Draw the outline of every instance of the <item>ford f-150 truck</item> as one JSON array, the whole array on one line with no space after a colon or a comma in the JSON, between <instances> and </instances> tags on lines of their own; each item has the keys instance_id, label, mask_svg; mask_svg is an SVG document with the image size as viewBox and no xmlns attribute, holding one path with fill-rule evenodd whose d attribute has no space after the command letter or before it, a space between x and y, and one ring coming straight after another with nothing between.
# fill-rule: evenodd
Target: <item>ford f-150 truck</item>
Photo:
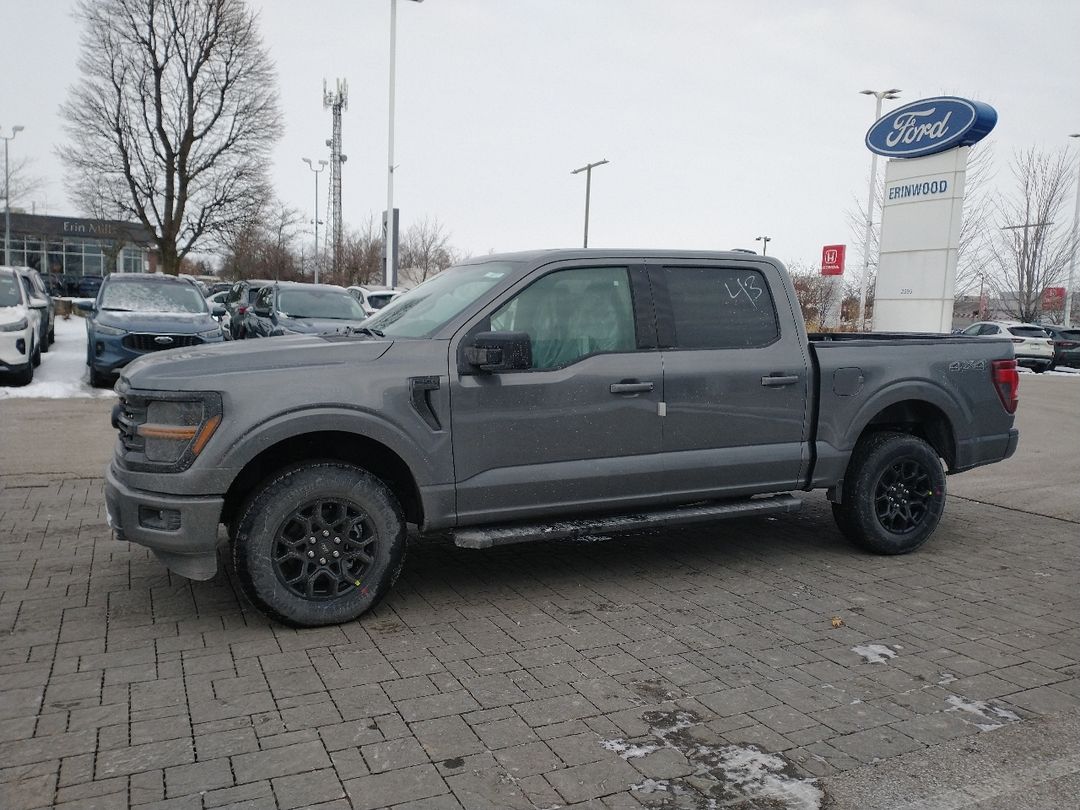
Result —
<instances>
[{"instance_id":1,"label":"ford f-150 truck","mask_svg":"<svg viewBox=\"0 0 1080 810\"><path fill-rule=\"evenodd\" d=\"M304 627L352 620L387 594L403 564L408 524L420 535L450 532L459 546L474 547L796 510L799 492L826 488L840 532L865 549L889 555L913 551L932 535L946 502L946 475L1008 458L1016 448L1017 371L1010 341L923 334L807 335L790 279L780 262L748 253L593 250L488 255L449 269L402 296L348 334L292 336L154 353L124 368L113 421L120 435L106 478L107 514L117 537L148 547L171 570L192 579L210 579L218 569L219 525L225 526L238 579L252 603L281 622Z\"/></svg>"}]
</instances>

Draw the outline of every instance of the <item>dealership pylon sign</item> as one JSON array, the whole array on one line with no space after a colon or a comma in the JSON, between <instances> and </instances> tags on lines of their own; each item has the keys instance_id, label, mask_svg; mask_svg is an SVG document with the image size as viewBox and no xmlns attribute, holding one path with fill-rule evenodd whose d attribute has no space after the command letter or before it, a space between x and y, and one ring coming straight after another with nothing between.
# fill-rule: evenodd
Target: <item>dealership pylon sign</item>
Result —
<instances>
[{"instance_id":1,"label":"dealership pylon sign","mask_svg":"<svg viewBox=\"0 0 1080 810\"><path fill-rule=\"evenodd\" d=\"M838 276L843 275L846 249L846 245L825 245L822 251L822 259L821 274L824 276Z\"/></svg>"},{"instance_id":2,"label":"dealership pylon sign","mask_svg":"<svg viewBox=\"0 0 1080 810\"><path fill-rule=\"evenodd\" d=\"M873 330L879 332L951 332L956 269L962 221L967 161L970 147L987 135L997 122L997 111L985 103L949 96L921 99L891 111L876 122L866 133L865 142L870 150L890 158L886 168L879 255L874 303Z\"/></svg>"}]
</instances>

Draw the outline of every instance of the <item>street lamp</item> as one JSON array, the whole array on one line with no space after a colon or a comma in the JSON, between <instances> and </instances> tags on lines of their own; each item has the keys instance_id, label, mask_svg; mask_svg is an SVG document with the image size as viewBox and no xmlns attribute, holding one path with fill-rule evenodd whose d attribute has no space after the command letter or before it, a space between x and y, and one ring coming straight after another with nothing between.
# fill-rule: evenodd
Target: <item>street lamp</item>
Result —
<instances>
[{"instance_id":1,"label":"street lamp","mask_svg":"<svg viewBox=\"0 0 1080 810\"><path fill-rule=\"evenodd\" d=\"M392 289L396 287L396 255L394 211L393 200L394 145L395 92L396 32L396 18L397 0L391 0L390 31L389 94L388 172L387 185L386 234L386 269L385 273L387 286ZM424 0L411 0L418 3Z\"/></svg>"},{"instance_id":2,"label":"street lamp","mask_svg":"<svg viewBox=\"0 0 1080 810\"><path fill-rule=\"evenodd\" d=\"M1080 169L1078 169L1078 177L1076 199L1072 232L1072 240L1070 262L1066 289L1064 327L1068 329L1071 325L1071 312L1072 292L1078 247L1077 241L1080 236ZM1072 133L1069 138L1080 138L1080 133Z\"/></svg>"},{"instance_id":3,"label":"street lamp","mask_svg":"<svg viewBox=\"0 0 1080 810\"><path fill-rule=\"evenodd\" d=\"M872 236L872 227L876 186L877 164L877 153L872 153L864 242L864 263L861 281L858 317L861 330L865 330L865 306L869 273L870 247ZM876 97L875 122L881 118L882 99L897 99L901 90L893 88L885 91L864 90L859 93Z\"/></svg>"},{"instance_id":4,"label":"street lamp","mask_svg":"<svg viewBox=\"0 0 1080 810\"><path fill-rule=\"evenodd\" d=\"M762 255L765 256L767 255L767 244L772 238L768 236L759 236L755 238L755 241L762 241Z\"/></svg>"},{"instance_id":5,"label":"street lamp","mask_svg":"<svg viewBox=\"0 0 1080 810\"><path fill-rule=\"evenodd\" d=\"M12 127L12 134L9 136L0 136L4 141L5 187L5 226L4 249L4 262L9 265L12 265L10 249L10 172L8 143L16 137L17 133L23 130L23 126L17 125Z\"/></svg>"},{"instance_id":6,"label":"street lamp","mask_svg":"<svg viewBox=\"0 0 1080 810\"><path fill-rule=\"evenodd\" d=\"M597 162L590 163L571 172L572 175L585 171L587 176L585 204L584 234L583 247L587 249L588 245L589 215L591 188L591 172L593 168L608 163L608 159L603 159Z\"/></svg>"},{"instance_id":7,"label":"street lamp","mask_svg":"<svg viewBox=\"0 0 1080 810\"><path fill-rule=\"evenodd\" d=\"M315 242L314 255L314 283L319 283L318 246L318 202L319 198L318 191L318 176L320 172L324 170L328 163L328 160L318 160L319 168L315 168L311 159L305 157L301 160L308 165L309 169L314 173L315 179L314 216L314 238Z\"/></svg>"}]
</instances>

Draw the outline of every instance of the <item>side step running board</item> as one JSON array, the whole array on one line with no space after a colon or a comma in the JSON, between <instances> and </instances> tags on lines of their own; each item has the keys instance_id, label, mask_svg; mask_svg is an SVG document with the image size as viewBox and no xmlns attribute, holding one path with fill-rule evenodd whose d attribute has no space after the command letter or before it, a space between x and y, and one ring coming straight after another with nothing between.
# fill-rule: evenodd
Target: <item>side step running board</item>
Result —
<instances>
[{"instance_id":1,"label":"side step running board","mask_svg":"<svg viewBox=\"0 0 1080 810\"><path fill-rule=\"evenodd\" d=\"M685 524L707 522L739 517L795 512L801 508L802 501L789 494L782 494L767 497L736 501L714 501L684 507L623 515L541 523L483 526L457 530L451 533L458 547L478 549L510 544L542 540L569 539L590 535L636 531Z\"/></svg>"}]
</instances>

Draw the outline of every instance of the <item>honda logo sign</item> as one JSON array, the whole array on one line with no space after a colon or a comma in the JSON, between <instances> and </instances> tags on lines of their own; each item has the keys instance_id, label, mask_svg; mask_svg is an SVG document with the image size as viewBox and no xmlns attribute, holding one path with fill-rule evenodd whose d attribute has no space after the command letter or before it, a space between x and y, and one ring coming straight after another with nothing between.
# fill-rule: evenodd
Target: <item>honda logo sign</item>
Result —
<instances>
[{"instance_id":1,"label":"honda logo sign","mask_svg":"<svg viewBox=\"0 0 1080 810\"><path fill-rule=\"evenodd\" d=\"M844 268L846 245L828 245L823 247L822 258L822 266L821 273L825 276L835 276L843 274Z\"/></svg>"}]
</instances>

